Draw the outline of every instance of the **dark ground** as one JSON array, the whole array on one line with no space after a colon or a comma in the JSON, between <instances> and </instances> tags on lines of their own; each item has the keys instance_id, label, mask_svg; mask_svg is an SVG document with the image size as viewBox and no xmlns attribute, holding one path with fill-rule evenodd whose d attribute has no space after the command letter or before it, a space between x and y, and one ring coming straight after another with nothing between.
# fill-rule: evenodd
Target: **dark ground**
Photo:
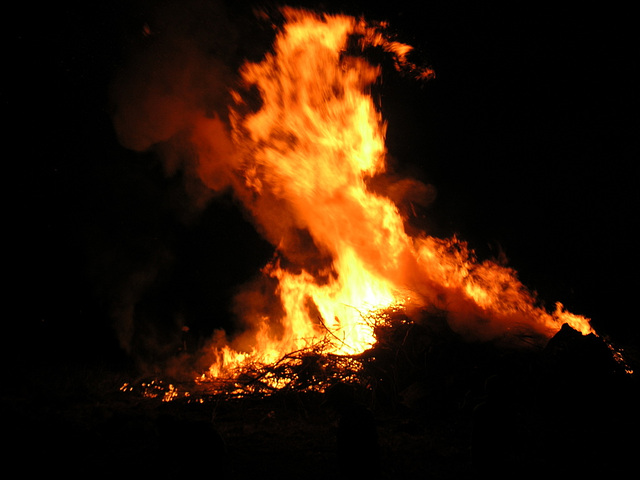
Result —
<instances>
[{"instance_id":1,"label":"dark ground","mask_svg":"<svg viewBox=\"0 0 640 480\"><path fill-rule=\"evenodd\" d=\"M4 437L11 440L4 449L6 467L15 465L22 474L63 474L75 477L100 474L167 478L191 474L216 478L351 478L341 460L346 455L341 442L344 436L348 445L346 459L357 458L357 471L368 471L366 478L395 479L459 479L492 477L551 478L586 475L622 475L637 466L640 391L637 376L626 373L602 340L563 328L542 350L514 350L496 346L461 342L454 334L424 325L405 324L383 334L369 356L363 357L365 368L359 377L367 383L353 388L353 409L341 411L334 387L322 393L291 388L266 396L250 393L243 397L212 394L191 383L175 383L176 395L172 401L162 401L172 380L161 375L141 377L138 370L94 364L43 364L18 368L4 379L0 406ZM378 435L377 447L357 448L371 442L371 435L358 436L371 426ZM358 408L365 408L372 414L370 423L359 420ZM626 364L638 361L631 351ZM341 418L352 425L340 428Z\"/></svg>"}]
</instances>

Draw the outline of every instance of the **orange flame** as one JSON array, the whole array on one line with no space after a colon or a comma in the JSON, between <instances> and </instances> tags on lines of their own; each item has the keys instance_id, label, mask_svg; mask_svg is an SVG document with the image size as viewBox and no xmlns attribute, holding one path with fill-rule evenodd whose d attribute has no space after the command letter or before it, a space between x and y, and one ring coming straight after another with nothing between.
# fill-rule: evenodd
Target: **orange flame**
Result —
<instances>
[{"instance_id":1,"label":"orange flame","mask_svg":"<svg viewBox=\"0 0 640 480\"><path fill-rule=\"evenodd\" d=\"M277 257L262 270L265 277L277 283L276 292L281 308L277 316L253 311L253 329L235 342L214 350L216 358L208 374L213 377L223 376L248 361L273 362L285 353L303 348L330 333L332 354L360 353L375 342L373 326L363 320L367 313L398 307L409 312L432 307L447 311L451 326L461 334L487 339L529 332L549 338L565 322L585 334L593 332L586 318L566 312L560 303L552 314L537 306L535 297L520 283L514 270L489 261L479 262L464 242L454 239L439 240L425 233L415 236L407 234L399 207L387 197L368 188L371 178L385 174L385 124L370 95L370 87L380 76L380 68L351 52L356 38L358 48L379 47L395 56L396 67L410 71L418 78L433 78L433 70L418 68L406 58L412 47L385 38L383 24L372 26L346 15L319 15L303 10L284 8L285 24L276 37L272 50L260 63L246 63L240 73L246 87L258 89L261 101L260 109L251 112L241 92L232 92L237 104L231 112L233 141L236 153L233 161L240 178L235 189L266 238L277 247Z\"/></svg>"}]
</instances>

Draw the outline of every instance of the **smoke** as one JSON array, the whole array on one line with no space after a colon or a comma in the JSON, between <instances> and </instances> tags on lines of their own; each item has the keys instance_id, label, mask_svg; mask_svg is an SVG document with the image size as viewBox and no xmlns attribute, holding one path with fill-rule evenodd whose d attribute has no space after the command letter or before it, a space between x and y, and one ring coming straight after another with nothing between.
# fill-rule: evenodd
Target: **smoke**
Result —
<instances>
[{"instance_id":1,"label":"smoke","mask_svg":"<svg viewBox=\"0 0 640 480\"><path fill-rule=\"evenodd\" d=\"M114 128L120 143L126 148L139 152L152 150L161 158L167 175L182 174L186 180L186 187L195 204L202 206L213 192L220 192L231 185L231 176L233 149L226 120L229 91L236 78L233 62L236 52L238 34L220 2L166 2L143 13L145 19L137 33L129 42L127 57L113 80L111 87L112 115Z\"/></svg>"},{"instance_id":2,"label":"smoke","mask_svg":"<svg viewBox=\"0 0 640 480\"><path fill-rule=\"evenodd\" d=\"M175 227L196 223L216 197L233 198L240 211L266 241L289 254L285 261L291 264L320 269L331 261L324 253L318 251L308 232L283 212L285 202L268 192L257 198L246 184L242 155L247 153L236 151L231 132L230 106L235 104L232 92L242 91L242 104L234 108L255 109L260 100L243 90L238 73L244 61L261 58L272 43L273 25L261 12L244 11L242 6L228 6L221 0L171 1L144 3L131 7L129 23L133 26L121 38L123 57L110 85L111 120L119 143L125 148L134 152L153 155L161 164L165 177L171 180L170 199L172 214L178 217ZM157 255L146 255L117 280L111 280L111 285L117 285L111 308L117 335L123 348L134 356L157 357L179 345L180 332L184 321L179 305L167 305L167 288L176 269L176 256L171 251L174 247L169 240L161 249L164 253L159 264ZM264 280L257 279L242 287L227 307L243 328L255 323L255 319L269 311L277 317L277 306L273 306L273 288L265 293ZM218 235L228 235L220 225ZM234 276L221 271L216 274ZM155 308L153 302L163 305Z\"/></svg>"},{"instance_id":3,"label":"smoke","mask_svg":"<svg viewBox=\"0 0 640 480\"><path fill-rule=\"evenodd\" d=\"M235 84L239 50L242 46L240 26L232 22L222 2L191 0L183 2L133 3L123 24L128 25L120 39L123 56L110 84L111 119L119 143L128 150L152 155L161 164L170 189L158 209L167 208L178 218L168 221L174 230L185 229L199 218L214 196L223 194L233 188L236 157L231 139L227 115L231 89ZM171 238L155 239L148 248L162 254L147 253L138 256L126 272L118 268L120 279L110 279L110 285L116 285L110 307L117 336L123 349L142 360L162 357L180 347L184 317L180 303L168 289L175 288L176 257L175 234L170 234ZM148 209L151 201L147 200L145 204Z\"/></svg>"}]
</instances>

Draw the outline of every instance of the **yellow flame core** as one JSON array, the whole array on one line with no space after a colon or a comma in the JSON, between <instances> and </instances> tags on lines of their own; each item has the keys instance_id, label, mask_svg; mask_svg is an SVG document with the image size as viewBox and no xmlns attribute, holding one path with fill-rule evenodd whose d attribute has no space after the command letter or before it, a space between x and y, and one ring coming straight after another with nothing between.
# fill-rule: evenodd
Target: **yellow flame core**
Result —
<instances>
[{"instance_id":1,"label":"yellow flame core","mask_svg":"<svg viewBox=\"0 0 640 480\"><path fill-rule=\"evenodd\" d=\"M407 235L399 209L389 198L369 191L366 180L385 172L385 124L368 91L381 72L362 58L347 54L350 38L359 37L361 47L376 46L394 54L399 66L416 69L406 58L412 47L387 40L378 29L344 15L317 15L301 10L285 8L286 23L277 36L272 51L259 63L246 63L240 73L246 86L258 89L262 104L257 111L244 115L232 110L233 138L241 157L243 186L252 196L273 198L283 211L270 211L261 221L273 232L285 211L290 225L308 232L316 248L333 261L322 281L304 268L292 272L274 260L262 272L279 283L277 290L284 314L275 330L271 318L262 318L248 347L240 353L227 346L220 349L209 373L213 377L225 375L247 361L273 362L288 352L305 347L329 332L333 338L332 353L347 354L362 352L375 342L373 327L362 320L368 312L404 305L408 298L419 306L438 306L449 312L452 324L461 330L478 331L489 337L515 329L528 329L550 336L565 322L584 333L592 332L587 319L564 311L559 303L553 315L535 306L535 299L520 283L512 270L491 262L478 263L462 241L436 239L425 234L415 237ZM416 75L426 77L433 73L426 69ZM234 96L241 107L242 96L236 92Z\"/></svg>"}]
</instances>

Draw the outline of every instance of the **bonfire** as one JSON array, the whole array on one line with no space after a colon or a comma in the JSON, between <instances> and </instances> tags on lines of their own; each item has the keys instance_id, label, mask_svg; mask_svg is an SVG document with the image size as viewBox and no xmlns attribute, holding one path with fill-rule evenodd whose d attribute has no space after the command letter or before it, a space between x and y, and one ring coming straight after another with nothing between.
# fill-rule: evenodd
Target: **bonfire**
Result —
<instances>
[{"instance_id":1,"label":"bonfire","mask_svg":"<svg viewBox=\"0 0 640 480\"><path fill-rule=\"evenodd\" d=\"M596 335L588 318L568 312L560 302L549 312L503 261L478 259L466 242L456 237L442 238L408 227L415 204L428 201L429 187L411 178L398 178L388 166L385 142L386 123L372 93L383 72L379 58L416 82L429 82L437 73L411 60L412 47L389 35L387 24L341 14L324 14L285 6L271 21L277 26L273 44L260 61L246 61L239 70L239 83L227 92L232 103L222 115L187 103L195 95L188 71L180 75L179 98L167 101L167 106L180 111L173 122L184 124L180 146L187 149L199 181L213 192L230 189L246 215L274 249L273 258L235 300L243 329L231 335L219 330L196 355L199 370L193 379L202 389L214 392L264 392L290 388L322 390L334 381L355 381L367 358L389 338L388 331L414 324L429 328L441 322L462 341L487 342L513 348L542 348L565 324L584 335ZM114 120L123 143L142 150L127 137L125 113L116 111Z\"/></svg>"}]
</instances>

